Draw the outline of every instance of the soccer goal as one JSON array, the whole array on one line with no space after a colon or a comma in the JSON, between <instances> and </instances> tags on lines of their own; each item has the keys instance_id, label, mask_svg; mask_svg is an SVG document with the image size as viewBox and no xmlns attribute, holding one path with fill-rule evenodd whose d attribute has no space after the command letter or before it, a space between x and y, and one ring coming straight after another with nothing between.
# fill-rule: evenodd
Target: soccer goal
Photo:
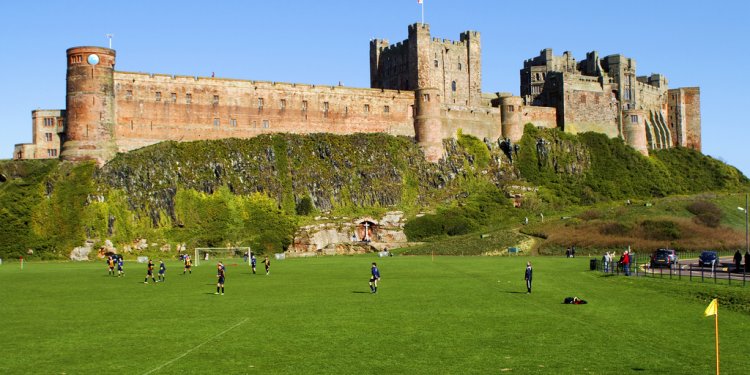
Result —
<instances>
[{"instance_id":1,"label":"soccer goal","mask_svg":"<svg viewBox=\"0 0 750 375\"><path fill-rule=\"evenodd\" d=\"M230 248L195 248L194 266L199 266L201 262L220 261L224 261L232 259L238 259L242 262L246 262L250 265L250 255L251 251L250 247L234 247Z\"/></svg>"}]
</instances>

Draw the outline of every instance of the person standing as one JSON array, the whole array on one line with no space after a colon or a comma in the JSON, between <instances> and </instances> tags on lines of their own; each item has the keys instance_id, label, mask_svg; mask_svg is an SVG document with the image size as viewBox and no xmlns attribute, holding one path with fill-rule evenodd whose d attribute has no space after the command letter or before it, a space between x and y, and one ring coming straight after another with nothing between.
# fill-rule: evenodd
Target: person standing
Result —
<instances>
[{"instance_id":1,"label":"person standing","mask_svg":"<svg viewBox=\"0 0 750 375\"><path fill-rule=\"evenodd\" d=\"M153 282L154 282L155 284L156 280L153 274L154 265L152 260L150 259L148 260L147 269L147 274L144 280L145 285L146 284L148 283L147 281L149 277L151 277Z\"/></svg>"},{"instance_id":2,"label":"person standing","mask_svg":"<svg viewBox=\"0 0 750 375\"><path fill-rule=\"evenodd\" d=\"M610 254L607 250L602 259L603 263L603 269L605 273L608 273L610 261L611 261Z\"/></svg>"},{"instance_id":3,"label":"person standing","mask_svg":"<svg viewBox=\"0 0 750 375\"><path fill-rule=\"evenodd\" d=\"M264 260L264 264L266 272L266 275L269 275L270 271L270 262L271 264L269 257L266 255Z\"/></svg>"},{"instance_id":4,"label":"person standing","mask_svg":"<svg viewBox=\"0 0 750 375\"><path fill-rule=\"evenodd\" d=\"M220 295L224 295L225 270L225 269L222 264L223 263L218 263L217 266L217 289L215 293L217 295L222 294Z\"/></svg>"},{"instance_id":5,"label":"person standing","mask_svg":"<svg viewBox=\"0 0 750 375\"><path fill-rule=\"evenodd\" d=\"M530 262L527 262L527 265L525 271L525 278L527 289L527 294L530 294L532 290L532 283L533 271L532 266Z\"/></svg>"},{"instance_id":6,"label":"person standing","mask_svg":"<svg viewBox=\"0 0 750 375\"><path fill-rule=\"evenodd\" d=\"M251 252L250 256L251 260L252 273L255 274L256 274L256 266L257 260L254 254Z\"/></svg>"},{"instance_id":7,"label":"person standing","mask_svg":"<svg viewBox=\"0 0 750 375\"><path fill-rule=\"evenodd\" d=\"M119 257L117 263L118 277L120 277L124 276L124 272L123 265L124 267L124 262L122 257Z\"/></svg>"},{"instance_id":8,"label":"person standing","mask_svg":"<svg viewBox=\"0 0 750 375\"><path fill-rule=\"evenodd\" d=\"M623 266L623 269L625 276L630 276L630 256L629 251L625 250L622 256L621 262Z\"/></svg>"},{"instance_id":9,"label":"person standing","mask_svg":"<svg viewBox=\"0 0 750 375\"><path fill-rule=\"evenodd\" d=\"M371 288L371 293L377 293L378 283L380 279L380 275L379 270L375 262L373 262L371 266L371 276L369 282L370 290Z\"/></svg>"},{"instance_id":10,"label":"person standing","mask_svg":"<svg viewBox=\"0 0 750 375\"><path fill-rule=\"evenodd\" d=\"M741 269L742 255L739 250L737 250L734 255L733 260L734 258L735 268L737 273L741 272Z\"/></svg>"},{"instance_id":11,"label":"person standing","mask_svg":"<svg viewBox=\"0 0 750 375\"><path fill-rule=\"evenodd\" d=\"M191 271L192 263L191 259L189 255L185 255L184 262L184 267L183 274L186 274L184 273L189 272L189 274L192 274L192 269Z\"/></svg>"},{"instance_id":12,"label":"person standing","mask_svg":"<svg viewBox=\"0 0 750 375\"><path fill-rule=\"evenodd\" d=\"M115 261L112 256L108 256L107 262L109 271L108 272L109 275L114 276L114 273Z\"/></svg>"},{"instance_id":13,"label":"person standing","mask_svg":"<svg viewBox=\"0 0 750 375\"><path fill-rule=\"evenodd\" d=\"M165 280L165 276L166 268L164 263L163 260L160 259L160 265L158 274L159 278L159 281L164 282Z\"/></svg>"}]
</instances>

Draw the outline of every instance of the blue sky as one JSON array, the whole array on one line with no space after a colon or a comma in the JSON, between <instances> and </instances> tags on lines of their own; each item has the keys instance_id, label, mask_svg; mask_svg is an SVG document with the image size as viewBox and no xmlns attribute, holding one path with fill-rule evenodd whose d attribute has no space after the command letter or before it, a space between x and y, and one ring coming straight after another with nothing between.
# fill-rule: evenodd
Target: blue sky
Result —
<instances>
[{"instance_id":1,"label":"blue sky","mask_svg":"<svg viewBox=\"0 0 750 375\"><path fill-rule=\"evenodd\" d=\"M11 158L14 144L31 142L30 112L35 109L62 109L65 104L65 49L82 45L107 45L106 33L114 33L113 48L117 50L117 70L208 76L214 71L217 77L319 84L338 84L356 87L369 86L369 39L386 37L393 43L407 38L407 25L420 21L420 8L416 0L338 1L116 1L110 2L81 0L73 2L3 2L0 12L0 158ZM435 37L454 39L464 30L478 30L482 36L483 92L519 92L519 72L524 60L536 56L542 48L553 48L556 55L568 50L580 61L588 51L598 50L601 56L620 53L636 59L638 74L662 73L668 78L670 87L701 86L703 152L730 163L750 176L750 159L744 155L750 148L750 94L750 77L744 64L750 60L749 26L750 2L632 1L623 2L503 1L480 0L470 1L425 0L425 20Z\"/></svg>"}]
</instances>

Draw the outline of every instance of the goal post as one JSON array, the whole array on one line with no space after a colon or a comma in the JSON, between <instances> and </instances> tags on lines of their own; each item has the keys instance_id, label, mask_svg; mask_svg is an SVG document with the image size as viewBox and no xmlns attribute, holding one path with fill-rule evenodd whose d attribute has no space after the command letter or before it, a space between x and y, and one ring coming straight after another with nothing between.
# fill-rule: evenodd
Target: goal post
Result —
<instances>
[{"instance_id":1,"label":"goal post","mask_svg":"<svg viewBox=\"0 0 750 375\"><path fill-rule=\"evenodd\" d=\"M195 258L193 264L198 267L202 261L222 260L238 258L250 264L251 260L250 259L251 247L233 247L229 248L195 248ZM248 258L244 258L246 254Z\"/></svg>"}]
</instances>

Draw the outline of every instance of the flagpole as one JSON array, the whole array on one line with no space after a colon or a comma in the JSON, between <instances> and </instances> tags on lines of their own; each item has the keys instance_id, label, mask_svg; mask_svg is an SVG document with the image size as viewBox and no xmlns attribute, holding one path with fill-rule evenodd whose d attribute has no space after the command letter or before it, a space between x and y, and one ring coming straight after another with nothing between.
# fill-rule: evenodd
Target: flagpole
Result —
<instances>
[{"instance_id":1,"label":"flagpole","mask_svg":"<svg viewBox=\"0 0 750 375\"><path fill-rule=\"evenodd\" d=\"M715 334L716 356L716 374L718 375L720 374L719 357L719 344L718 323L718 300L717 302L717 307L715 315L714 313L715 319Z\"/></svg>"}]
</instances>

